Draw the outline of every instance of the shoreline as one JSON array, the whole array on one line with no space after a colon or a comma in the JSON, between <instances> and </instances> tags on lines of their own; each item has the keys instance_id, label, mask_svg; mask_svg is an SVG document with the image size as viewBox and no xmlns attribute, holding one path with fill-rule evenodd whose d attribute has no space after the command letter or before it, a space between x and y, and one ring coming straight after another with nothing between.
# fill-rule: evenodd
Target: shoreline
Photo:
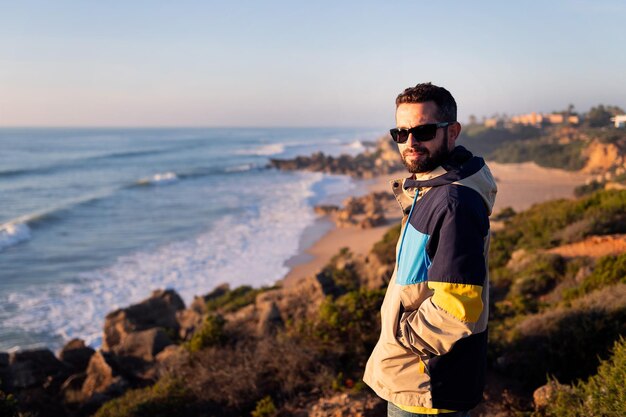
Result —
<instances>
[{"instance_id":1,"label":"shoreline","mask_svg":"<svg viewBox=\"0 0 626 417\"><path fill-rule=\"evenodd\" d=\"M560 198L574 198L574 187L584 184L592 175L552 168L541 167L533 162L506 164L488 161L487 164L496 180L498 191L493 214L507 207L511 207L518 212L529 208L534 204ZM366 255L374 244L381 239L388 229L400 221L402 214L396 202L392 201L393 205L384 209L387 221L384 225L368 229L362 229L355 227L338 228L329 216L320 216L312 227L318 229L310 232L309 239L315 240L313 244L303 245L305 249L285 263L291 269L278 283L286 287L296 281L313 275L319 272L341 248L348 247L356 255ZM376 177L363 183L368 193L384 191L391 193L390 180L408 176L407 171L399 171L388 175ZM320 237L316 240L311 237L316 235ZM322 231L321 227L328 228Z\"/></svg>"}]
</instances>

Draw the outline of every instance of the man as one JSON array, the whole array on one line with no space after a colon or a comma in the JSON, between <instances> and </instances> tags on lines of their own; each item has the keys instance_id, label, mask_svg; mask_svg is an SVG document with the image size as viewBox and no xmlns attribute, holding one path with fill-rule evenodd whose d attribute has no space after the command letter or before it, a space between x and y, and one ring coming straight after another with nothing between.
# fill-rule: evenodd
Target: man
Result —
<instances>
[{"instance_id":1,"label":"man","mask_svg":"<svg viewBox=\"0 0 626 417\"><path fill-rule=\"evenodd\" d=\"M393 191L404 213L401 235L396 248L396 266L381 309L381 335L366 366L364 380L379 396L388 401L388 416L417 416L439 414L450 416L466 416L482 399L486 359L488 304L488 279L487 256L489 241L489 216L495 200L496 188L495 181L483 159L474 156L465 148L455 145L461 130L457 117L456 101L446 89L427 83L404 90L396 99L396 128L391 130L392 137L397 144L404 164L412 176L406 179L392 181Z\"/></svg>"}]
</instances>

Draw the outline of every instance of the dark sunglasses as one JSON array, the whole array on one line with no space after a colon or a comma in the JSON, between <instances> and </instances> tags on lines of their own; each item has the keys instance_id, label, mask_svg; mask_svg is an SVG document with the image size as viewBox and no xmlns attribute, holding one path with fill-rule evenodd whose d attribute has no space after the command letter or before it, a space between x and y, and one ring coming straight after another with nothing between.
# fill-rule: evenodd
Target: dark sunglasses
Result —
<instances>
[{"instance_id":1,"label":"dark sunglasses","mask_svg":"<svg viewBox=\"0 0 626 417\"><path fill-rule=\"evenodd\" d=\"M401 144L406 142L408 140L409 134L412 134L415 141L422 142L429 141L435 138L436 134L438 128L445 127L453 124L457 122L442 122L438 123L426 124L406 129L397 129L399 128L390 129L390 133L394 141Z\"/></svg>"}]
</instances>

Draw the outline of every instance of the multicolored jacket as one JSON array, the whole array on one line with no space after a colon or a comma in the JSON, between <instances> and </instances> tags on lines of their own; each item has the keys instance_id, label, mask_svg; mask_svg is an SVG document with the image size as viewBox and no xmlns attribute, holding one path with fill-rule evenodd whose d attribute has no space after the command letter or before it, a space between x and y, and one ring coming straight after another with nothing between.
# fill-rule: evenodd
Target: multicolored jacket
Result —
<instances>
[{"instance_id":1,"label":"multicolored jacket","mask_svg":"<svg viewBox=\"0 0 626 417\"><path fill-rule=\"evenodd\" d=\"M489 291L487 257L490 233L489 220L497 189L493 176L482 158L476 157L464 148L457 145L447 162L430 173L392 182L394 193L405 214L400 238L396 248L396 266L381 308L381 335L366 366L364 381L383 399L402 406L455 410L469 410L481 402L484 385L487 341L488 295Z\"/></svg>"}]
</instances>

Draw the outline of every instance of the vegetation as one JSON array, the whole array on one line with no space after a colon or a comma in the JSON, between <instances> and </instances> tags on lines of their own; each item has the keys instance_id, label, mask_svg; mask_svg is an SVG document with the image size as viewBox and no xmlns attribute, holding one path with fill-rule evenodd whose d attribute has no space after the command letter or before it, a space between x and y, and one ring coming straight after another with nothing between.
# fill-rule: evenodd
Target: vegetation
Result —
<instances>
[{"instance_id":1,"label":"vegetation","mask_svg":"<svg viewBox=\"0 0 626 417\"><path fill-rule=\"evenodd\" d=\"M626 253L615 256L606 256L599 259L595 266L592 273L584 279L580 285L574 288L568 289L564 294L566 299L576 298L589 293L594 290L619 283L626 283Z\"/></svg>"},{"instance_id":2,"label":"vegetation","mask_svg":"<svg viewBox=\"0 0 626 417\"><path fill-rule=\"evenodd\" d=\"M196 352L207 347L223 344L226 340L227 336L224 327L226 322L222 315L210 314L205 319L201 328L195 332L190 341L188 342L187 347L190 352Z\"/></svg>"},{"instance_id":3,"label":"vegetation","mask_svg":"<svg viewBox=\"0 0 626 417\"><path fill-rule=\"evenodd\" d=\"M271 397L270 396L266 396L258 402L255 409L250 416L255 417L272 417L277 414L277 410Z\"/></svg>"},{"instance_id":4,"label":"vegetation","mask_svg":"<svg viewBox=\"0 0 626 417\"><path fill-rule=\"evenodd\" d=\"M395 250L396 244L400 236L401 227L400 223L388 230L380 241L374 244L371 253L378 258L381 263L386 264L391 264L395 263L395 259L396 255Z\"/></svg>"},{"instance_id":5,"label":"vegetation","mask_svg":"<svg viewBox=\"0 0 626 417\"><path fill-rule=\"evenodd\" d=\"M591 127L601 127L608 126L612 124L611 120L610 120L612 116L620 114L624 114L624 110L616 106L605 106L601 104L591 108L589 112L586 114L585 121L585 125Z\"/></svg>"},{"instance_id":6,"label":"vegetation","mask_svg":"<svg viewBox=\"0 0 626 417\"><path fill-rule=\"evenodd\" d=\"M584 167L586 160L582 155L582 151L585 147L585 142L579 141L563 144L532 140L525 140L511 143L506 143L490 153L489 158L502 163L527 162L532 161L541 166L552 168L556 168L574 171L579 170Z\"/></svg>"},{"instance_id":7,"label":"vegetation","mask_svg":"<svg viewBox=\"0 0 626 417\"><path fill-rule=\"evenodd\" d=\"M626 412L626 391L623 386L626 379L626 341L621 337L613 346L613 354L611 358L601 362L596 374L590 377L586 382L578 381L574 386L567 386L557 385L557 392L548 404L545 410L535 413L535 416L573 417L582 416L623 416Z\"/></svg>"},{"instance_id":8,"label":"vegetation","mask_svg":"<svg viewBox=\"0 0 626 417\"><path fill-rule=\"evenodd\" d=\"M206 303L208 311L226 313L235 311L252 303L253 303L259 293L273 289L269 287L253 288L250 286L241 286L232 290L228 290L214 298L209 299Z\"/></svg>"},{"instance_id":9,"label":"vegetation","mask_svg":"<svg viewBox=\"0 0 626 417\"><path fill-rule=\"evenodd\" d=\"M18 417L18 405L17 401L14 396L10 394L6 394L0 389L0 416L5 417Z\"/></svg>"},{"instance_id":10,"label":"vegetation","mask_svg":"<svg viewBox=\"0 0 626 417\"><path fill-rule=\"evenodd\" d=\"M129 390L121 397L108 402L97 411L94 417L141 417L145 416L158 417L169 417L175 415L186 415L194 413L194 401L195 399L183 382L179 380L166 377L160 379L154 386L141 389L137 389Z\"/></svg>"}]
</instances>

